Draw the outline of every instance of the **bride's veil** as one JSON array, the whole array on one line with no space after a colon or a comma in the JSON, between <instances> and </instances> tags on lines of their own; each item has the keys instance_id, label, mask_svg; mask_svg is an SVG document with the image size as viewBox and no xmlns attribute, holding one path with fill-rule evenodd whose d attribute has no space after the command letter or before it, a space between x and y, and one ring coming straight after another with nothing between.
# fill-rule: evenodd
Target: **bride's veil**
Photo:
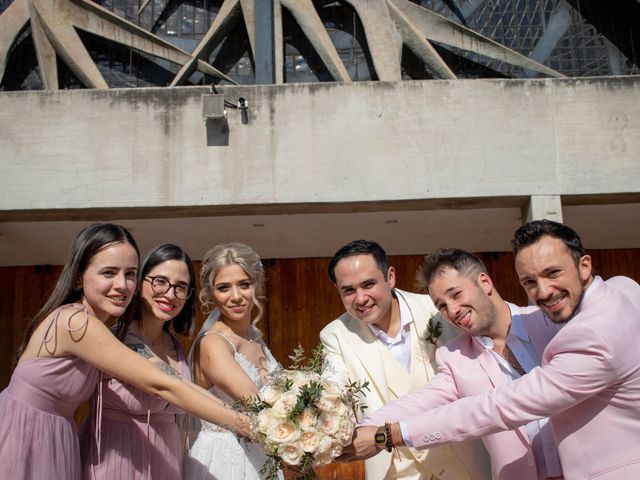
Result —
<instances>
[{"instance_id":1,"label":"bride's veil","mask_svg":"<svg viewBox=\"0 0 640 480\"><path fill-rule=\"evenodd\" d=\"M187 358L190 370L192 375L192 379L194 379L194 360L195 352L199 346L199 342L212 325L219 320L220 314L219 310L216 307L208 316L197 335L193 342L191 347Z\"/></svg>"},{"instance_id":2,"label":"bride's veil","mask_svg":"<svg viewBox=\"0 0 640 480\"><path fill-rule=\"evenodd\" d=\"M199 347L199 343L211 326L219 319L220 315L219 309L215 308L208 316L193 342L187 358L190 374L191 372L191 381L195 382L195 364L194 359L196 351ZM187 418L183 427L186 431L186 436L187 450L191 447L196 438L201 426L200 419L190 414L186 414Z\"/></svg>"}]
</instances>

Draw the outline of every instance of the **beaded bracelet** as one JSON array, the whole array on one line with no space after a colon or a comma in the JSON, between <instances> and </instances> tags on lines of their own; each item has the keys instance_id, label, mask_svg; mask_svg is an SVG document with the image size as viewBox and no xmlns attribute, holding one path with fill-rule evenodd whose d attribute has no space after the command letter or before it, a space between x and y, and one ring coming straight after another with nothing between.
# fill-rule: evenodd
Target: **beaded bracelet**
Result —
<instances>
[{"instance_id":1,"label":"beaded bracelet","mask_svg":"<svg viewBox=\"0 0 640 480\"><path fill-rule=\"evenodd\" d=\"M391 427L390 423L386 422L385 421L384 427L386 435L386 441L385 445L386 449L389 453L393 451L393 441L391 431Z\"/></svg>"}]
</instances>

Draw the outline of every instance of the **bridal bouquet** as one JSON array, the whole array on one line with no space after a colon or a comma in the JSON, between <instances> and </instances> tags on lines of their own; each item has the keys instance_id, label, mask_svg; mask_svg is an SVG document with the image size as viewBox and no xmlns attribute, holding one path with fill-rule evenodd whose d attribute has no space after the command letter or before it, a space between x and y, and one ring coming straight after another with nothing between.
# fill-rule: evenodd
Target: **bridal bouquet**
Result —
<instances>
[{"instance_id":1,"label":"bridal bouquet","mask_svg":"<svg viewBox=\"0 0 640 480\"><path fill-rule=\"evenodd\" d=\"M299 466L303 479L317 478L313 469L314 465L327 464L342 453L342 448L350 444L356 421L355 411L364 407L358 400L364 389L369 389L367 384L354 383L341 387L323 377L322 345L316 348L309 362L303 364L303 349L299 346L290 357L294 364L287 370L282 369L271 375L256 397L243 402L252 416L251 425L254 438L266 448L268 459L259 472L269 480L277 479L278 471L286 464Z\"/></svg>"}]
</instances>

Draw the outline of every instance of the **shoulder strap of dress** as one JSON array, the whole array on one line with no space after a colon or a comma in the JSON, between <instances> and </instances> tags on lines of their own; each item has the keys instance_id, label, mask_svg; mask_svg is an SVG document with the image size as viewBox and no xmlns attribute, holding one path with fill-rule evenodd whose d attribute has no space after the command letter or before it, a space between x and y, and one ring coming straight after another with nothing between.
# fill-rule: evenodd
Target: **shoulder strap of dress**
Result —
<instances>
[{"instance_id":1,"label":"shoulder strap of dress","mask_svg":"<svg viewBox=\"0 0 640 480\"><path fill-rule=\"evenodd\" d=\"M180 366L181 371L180 372L182 376L190 381L193 381L191 369L190 369L185 355L184 350L180 341L172 332L168 332L169 336L173 343L177 353L177 359Z\"/></svg>"},{"instance_id":2,"label":"shoulder strap of dress","mask_svg":"<svg viewBox=\"0 0 640 480\"><path fill-rule=\"evenodd\" d=\"M57 321L63 310L70 308L75 308L76 310L71 314L67 320L67 330L71 333L82 330L87 326L89 318L89 311L85 305L75 304L67 304L59 307L52 313L50 321L46 328L39 348L37 354L39 357L43 346L46 348L48 353L53 354L57 347L57 338L56 331ZM74 316L83 313L85 314L84 322L76 328L71 328L71 322ZM53 349L49 350L48 344L53 341Z\"/></svg>"},{"instance_id":3,"label":"shoulder strap of dress","mask_svg":"<svg viewBox=\"0 0 640 480\"><path fill-rule=\"evenodd\" d=\"M234 351L234 354L237 353L237 350L235 345L228 337L223 334L219 332L211 331L209 331L204 334L204 335L209 334L209 333L217 335L225 339L232 347Z\"/></svg>"}]
</instances>

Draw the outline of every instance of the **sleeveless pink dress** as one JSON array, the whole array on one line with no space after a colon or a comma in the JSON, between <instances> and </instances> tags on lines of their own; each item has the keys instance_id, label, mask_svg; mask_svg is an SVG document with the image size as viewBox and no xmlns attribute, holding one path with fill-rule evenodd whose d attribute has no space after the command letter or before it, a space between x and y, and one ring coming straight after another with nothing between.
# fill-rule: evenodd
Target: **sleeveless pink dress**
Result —
<instances>
[{"instance_id":1,"label":"sleeveless pink dress","mask_svg":"<svg viewBox=\"0 0 640 480\"><path fill-rule=\"evenodd\" d=\"M0 479L52 479L79 480L81 468L77 431L73 416L79 404L90 398L98 381L99 370L77 357L37 357L19 364L13 372L9 386L0 395ZM88 313L76 305L65 305L55 312L46 330L45 338L50 338L49 333L54 334L60 311L67 308L76 308L79 315Z\"/></svg>"},{"instance_id":2,"label":"sleeveless pink dress","mask_svg":"<svg viewBox=\"0 0 640 480\"><path fill-rule=\"evenodd\" d=\"M176 415L182 411L158 397L146 393L114 378L101 381L102 399L102 409L99 408L99 388L92 400L92 411L90 422L85 422L81 431L82 479L179 480L181 476L182 457L184 447L180 430L176 422ZM177 352L183 378L190 379L190 372L181 346L178 340L172 336Z\"/></svg>"}]
</instances>

